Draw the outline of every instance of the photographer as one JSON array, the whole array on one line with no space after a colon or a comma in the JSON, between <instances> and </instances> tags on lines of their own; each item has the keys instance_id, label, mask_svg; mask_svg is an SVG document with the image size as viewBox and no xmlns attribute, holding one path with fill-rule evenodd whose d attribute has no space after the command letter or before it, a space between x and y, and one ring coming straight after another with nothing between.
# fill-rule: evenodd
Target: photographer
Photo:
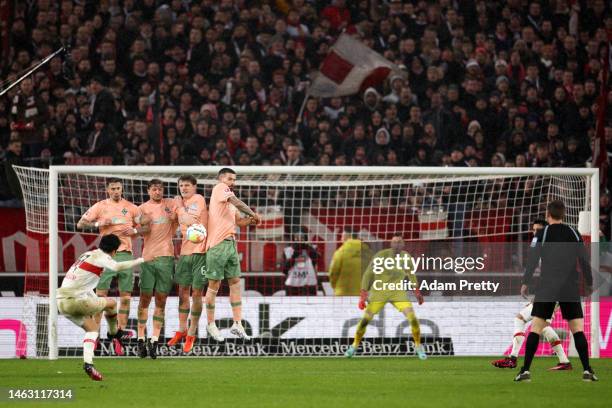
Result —
<instances>
[{"instance_id":1,"label":"photographer","mask_svg":"<svg viewBox=\"0 0 612 408\"><path fill-rule=\"evenodd\" d=\"M287 296L317 296L317 281L316 264L320 256L314 246L307 243L307 234L304 232L298 232L293 235L294 242L284 248L284 264L283 271L287 276L285 283Z\"/></svg>"}]
</instances>

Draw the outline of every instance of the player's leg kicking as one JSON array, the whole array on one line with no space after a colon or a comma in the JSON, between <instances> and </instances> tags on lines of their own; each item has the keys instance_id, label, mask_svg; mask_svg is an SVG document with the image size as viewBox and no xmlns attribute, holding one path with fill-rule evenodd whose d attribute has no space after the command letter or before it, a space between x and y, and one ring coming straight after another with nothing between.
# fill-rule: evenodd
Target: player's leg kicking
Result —
<instances>
[{"instance_id":1,"label":"player's leg kicking","mask_svg":"<svg viewBox=\"0 0 612 408\"><path fill-rule=\"evenodd\" d=\"M491 363L496 367L501 368L516 368L518 355L525 339L525 332L527 327L532 320L531 313L534 305L530 303L520 311L516 316L514 320L514 333L512 343L512 349L510 355L502 359L496 360ZM559 337L555 330L550 325L553 319L549 319L542 333L546 341L549 342L558 358L560 362L555 366L548 370L571 370L572 366L564 350Z\"/></svg>"},{"instance_id":2,"label":"player's leg kicking","mask_svg":"<svg viewBox=\"0 0 612 408\"><path fill-rule=\"evenodd\" d=\"M118 331L117 320L117 305L115 299L95 296L88 296L78 299L70 298L58 299L58 308L59 312L75 324L85 330L83 345L84 372L94 381L101 381L103 378L102 374L94 367L93 362L94 350L98 336L99 326L94 316L103 311L108 324L109 332L112 336L116 335Z\"/></svg>"}]
</instances>

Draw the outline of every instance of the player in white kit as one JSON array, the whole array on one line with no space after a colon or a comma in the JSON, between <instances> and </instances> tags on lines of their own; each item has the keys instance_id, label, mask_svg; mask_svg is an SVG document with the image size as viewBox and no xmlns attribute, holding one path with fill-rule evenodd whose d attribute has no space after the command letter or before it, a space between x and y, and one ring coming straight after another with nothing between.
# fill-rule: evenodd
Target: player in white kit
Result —
<instances>
[{"instance_id":1,"label":"player in white kit","mask_svg":"<svg viewBox=\"0 0 612 408\"><path fill-rule=\"evenodd\" d=\"M114 271L118 271L131 268L144 262L143 258L122 262L117 262L112 259L121 243L119 237L113 234L102 236L98 249L83 253L68 271L57 293L57 304L59 313L86 331L83 343L84 371L93 381L101 381L104 377L94 368L93 361L94 350L99 328L94 318L95 314L104 311L109 329L109 336L114 336L117 332L117 320L116 301L111 298L97 296L94 291L100 279L100 275L105 268Z\"/></svg>"}]
</instances>

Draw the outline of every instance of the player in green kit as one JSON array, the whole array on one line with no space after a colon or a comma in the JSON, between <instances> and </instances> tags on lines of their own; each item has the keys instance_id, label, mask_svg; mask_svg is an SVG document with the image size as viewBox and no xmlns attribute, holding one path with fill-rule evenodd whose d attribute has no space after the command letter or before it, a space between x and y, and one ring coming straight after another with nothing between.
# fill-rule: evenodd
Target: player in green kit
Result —
<instances>
[{"instance_id":1,"label":"player in green kit","mask_svg":"<svg viewBox=\"0 0 612 408\"><path fill-rule=\"evenodd\" d=\"M396 284L401 285L407 277L412 282L419 305L423 304L424 300L419 290L416 275L412 273L414 267L411 256L404 249L404 239L400 236L394 236L391 240L391 247L377 252L368 266L362 280L359 308L366 311L357 327L353 344L345 351L345 356L350 358L355 354L370 322L376 314L380 312L384 307L389 302L409 320L418 357L423 361L427 358L424 348L420 341L420 326L406 291L401 289L395 290L386 288L388 284ZM398 254L402 258L408 257L408 268L400 268L394 263ZM393 266L389 268L385 267L388 260L393 259Z\"/></svg>"},{"instance_id":2,"label":"player in green kit","mask_svg":"<svg viewBox=\"0 0 612 408\"><path fill-rule=\"evenodd\" d=\"M170 198L164 198L164 182L159 179L153 179L148 182L147 189L149 196L149 200L140 206L142 234L144 239L143 248L143 257L151 260L141 265L140 282L140 296L138 310L138 356L144 358L148 355L153 359L157 358L158 341L164 321L166 299L173 287L172 277L174 270L174 248L172 239L177 228L178 220L176 201ZM153 330L148 341L146 341L145 335L149 306L153 295L155 299L155 309L153 317Z\"/></svg>"},{"instance_id":3,"label":"player in green kit","mask_svg":"<svg viewBox=\"0 0 612 408\"><path fill-rule=\"evenodd\" d=\"M183 175L178 180L180 195L175 198L176 211L182 236L180 255L176 268L174 279L178 286L179 308L179 329L167 344L172 347L183 340L192 342L196 339L194 335L188 340L188 319L189 313L194 323L198 322L201 314L202 304L202 292L206 282L202 277L206 267L206 240L198 243L189 241L186 236L187 228L193 224L201 224L207 229L208 213L205 198L197 192L197 179L192 175ZM190 305L190 292L193 299L193 306ZM194 324L192 329L196 330L198 326Z\"/></svg>"},{"instance_id":4,"label":"player in green kit","mask_svg":"<svg viewBox=\"0 0 612 408\"><path fill-rule=\"evenodd\" d=\"M250 217L249 221L256 225L261 222L261 217L257 214L243 202L236 197L232 189L236 182L236 173L232 169L222 168L218 174L218 183L212 190L208 215L208 234L206 242L206 271L205 276L208 280L208 286L206 294L207 330L210 336L219 341L223 339L215 323L215 308L216 296L223 279L227 280L229 287L229 297L234 323L230 329L231 333L245 340L250 339L242 324L242 307L240 283L241 274L239 257L236 245L236 229L237 211L241 212Z\"/></svg>"}]
</instances>

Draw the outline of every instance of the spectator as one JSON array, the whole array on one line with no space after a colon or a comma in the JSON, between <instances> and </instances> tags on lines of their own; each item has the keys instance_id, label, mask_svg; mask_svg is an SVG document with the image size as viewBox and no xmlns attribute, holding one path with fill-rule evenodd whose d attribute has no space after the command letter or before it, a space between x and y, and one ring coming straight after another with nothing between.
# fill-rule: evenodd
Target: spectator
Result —
<instances>
[{"instance_id":1,"label":"spectator","mask_svg":"<svg viewBox=\"0 0 612 408\"><path fill-rule=\"evenodd\" d=\"M262 156L259 150L259 143L257 137L253 136L248 136L245 143L244 148L239 151L239 156L246 155L249 165L260 165L262 161Z\"/></svg>"},{"instance_id":2,"label":"spectator","mask_svg":"<svg viewBox=\"0 0 612 408\"><path fill-rule=\"evenodd\" d=\"M34 88L34 83L32 78L25 78L20 85L20 92L13 97L11 112L11 130L18 132L19 137L22 142L26 157L38 157L44 147L42 139L43 128L48 118L48 112L46 104L39 94Z\"/></svg>"},{"instance_id":3,"label":"spectator","mask_svg":"<svg viewBox=\"0 0 612 408\"><path fill-rule=\"evenodd\" d=\"M112 127L115 113L115 105L113 96L111 94L104 86L101 78L97 77L93 77L90 82L89 86L90 100L91 104L89 108L92 117L97 118L110 127Z\"/></svg>"},{"instance_id":4,"label":"spectator","mask_svg":"<svg viewBox=\"0 0 612 408\"><path fill-rule=\"evenodd\" d=\"M322 12L322 16L329 21L330 26L333 31L339 32L346 28L350 24L351 20L350 11L346 7L345 0L332 0L331 5L324 8Z\"/></svg>"},{"instance_id":5,"label":"spectator","mask_svg":"<svg viewBox=\"0 0 612 408\"><path fill-rule=\"evenodd\" d=\"M269 163L353 165L374 164L451 165L451 148L458 147L468 165L492 163L494 153L503 153L510 163L517 163L582 166L591 153L589 142L595 128L595 103L601 85L602 51L607 45L606 27L610 25L610 8L604 1L580 2L554 2L548 11L540 2L528 2L522 10L515 1L477 2L470 8L462 2L377 2L334 0L318 5L300 0L289 0L261 6L245 2L232 2L232 9L203 7L197 2L174 2L175 6L159 6L149 0L129 3L125 8L94 2L85 6L51 2L43 11L36 2L26 2L14 11L9 48L14 57L0 66L8 81L52 51L48 41L72 45L72 56L76 66L74 77L63 76L61 59L56 58L4 98L0 98L0 135L5 149L10 137L10 128L25 120L24 100L33 101L35 127L16 129L24 142L23 157L31 164L50 152L59 162L65 154L76 156L94 130L94 118L100 117L125 151L112 151L115 162L135 161L137 147L152 131L153 121L145 122L158 94L165 140L137 153L143 162L148 149L154 149L156 164L166 161L185 163ZM288 143L280 144L296 123L296 116L310 80L309 73L317 69L340 32L345 30L405 69L407 75L392 75L384 85L368 86L364 92L328 100L308 99L297 132L290 137L298 146L296 158L288 160ZM391 141L383 148L375 148L376 133L383 126L389 131ZM548 143L548 159L537 161L535 143ZM169 154L175 143L183 149L171 161ZM55 16L59 24L46 24L49 15ZM217 139L224 139L225 147L217 149ZM17 100L17 117L12 111Z\"/></svg>"},{"instance_id":6,"label":"spectator","mask_svg":"<svg viewBox=\"0 0 612 408\"><path fill-rule=\"evenodd\" d=\"M342 237L342 245L334 252L329 269L329 280L334 291L334 296L359 296L361 285L361 277L370 260L372 254L367 244L358 239L357 234L350 228L345 228Z\"/></svg>"},{"instance_id":7,"label":"spectator","mask_svg":"<svg viewBox=\"0 0 612 408\"><path fill-rule=\"evenodd\" d=\"M86 155L95 157L100 156L112 156L116 148L114 136L105 121L102 117L97 117L94 121L94 127L87 138L87 147L85 151Z\"/></svg>"},{"instance_id":8,"label":"spectator","mask_svg":"<svg viewBox=\"0 0 612 408\"><path fill-rule=\"evenodd\" d=\"M21 201L23 199L21 187L15 171L12 166L15 165L20 166L24 166L25 164L22 158L22 143L18 138L14 138L9 142L3 163L3 175L6 181L6 185L3 189L0 206L11 207L22 207L23 205Z\"/></svg>"},{"instance_id":9,"label":"spectator","mask_svg":"<svg viewBox=\"0 0 612 408\"><path fill-rule=\"evenodd\" d=\"M281 152L280 157L281 161L283 165L295 166L303 164L303 160L300 153L300 149L298 144L292 141L287 147L285 151Z\"/></svg>"}]
</instances>

